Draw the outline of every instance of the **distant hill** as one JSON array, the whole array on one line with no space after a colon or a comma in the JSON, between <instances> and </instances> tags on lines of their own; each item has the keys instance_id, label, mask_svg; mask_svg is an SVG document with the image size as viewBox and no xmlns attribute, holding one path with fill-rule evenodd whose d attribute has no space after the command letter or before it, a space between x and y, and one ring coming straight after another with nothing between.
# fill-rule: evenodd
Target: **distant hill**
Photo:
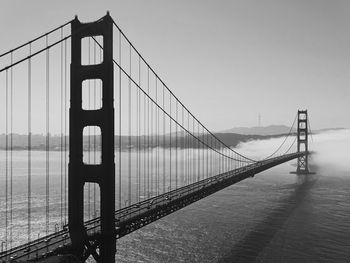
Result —
<instances>
[{"instance_id":1,"label":"distant hill","mask_svg":"<svg viewBox=\"0 0 350 263\"><path fill-rule=\"evenodd\" d=\"M202 147L196 139L184 132L178 132L176 137L176 133L156 136L157 135L144 136L115 136L115 146L117 150L120 146L122 150L135 149L138 147L141 149L160 147L169 148L195 148ZM247 128L243 127L239 128L233 128L225 131L212 133L229 147L236 147L239 143L253 140L261 140L283 136L289 133L289 127L281 125L273 125L265 127L257 127ZM49 151L60 151L65 148L68 149L69 143L69 137L62 138L57 135L51 135L49 143ZM13 139L12 150L28 150L28 136L21 134L13 134ZM46 136L41 134L32 134L31 141L31 150L46 150ZM95 137L91 136L89 141L88 135L83 137L83 150L95 149L99 150L101 144L100 135ZM195 133L196 136L202 141L209 144L213 143L211 146L218 149L221 145L212 141L210 136L205 133ZM0 134L0 150L6 150L6 134ZM325 129L313 131L313 133L321 132L331 130L340 130L345 128L335 128L331 129ZM10 137L8 134L8 149L10 149ZM297 131L293 130L293 134ZM122 145L118 145L120 141ZM66 142L66 148L64 145Z\"/></svg>"},{"instance_id":2,"label":"distant hill","mask_svg":"<svg viewBox=\"0 0 350 263\"><path fill-rule=\"evenodd\" d=\"M196 139L186 133L178 133L177 137L175 133L170 136L168 134L164 136L163 135L155 136L156 135L144 136L115 136L115 146L117 150L121 146L121 150L136 149L142 149L159 147L168 148L199 148L204 147ZM230 133L215 133L213 134L229 147L236 147L239 143L254 140L266 139L279 136L271 135L249 135ZM64 140L67 144L66 146L68 150L69 140L68 136L61 141L61 136L54 135L50 136L49 147L49 151L59 151L64 149ZM28 135L13 134L13 141L12 150L28 150ZM31 140L31 150L46 150L46 137L43 135L33 134ZM101 141L101 136L91 137L89 141L88 136L83 136L83 150L89 150L89 142L90 140L90 149L100 149ZM222 147L220 143L215 143L215 140L212 141L208 134L195 134L202 141L208 144L212 143L211 147L216 148ZM6 134L0 134L0 150L6 149ZM9 141L10 139L8 135L8 150L10 147ZM118 145L120 141L122 145Z\"/></svg>"},{"instance_id":3,"label":"distant hill","mask_svg":"<svg viewBox=\"0 0 350 263\"><path fill-rule=\"evenodd\" d=\"M313 130L312 132L314 133L318 133L330 131L339 131L348 129L349 128L344 128L341 127L337 128L325 128L317 130Z\"/></svg>"},{"instance_id":4,"label":"distant hill","mask_svg":"<svg viewBox=\"0 0 350 263\"><path fill-rule=\"evenodd\" d=\"M290 127L283 125L268 125L270 126L258 127L238 127L222 131L219 133L232 133L246 135L260 135L262 136L273 135L288 134L290 130ZM297 131L294 128L293 132Z\"/></svg>"}]
</instances>

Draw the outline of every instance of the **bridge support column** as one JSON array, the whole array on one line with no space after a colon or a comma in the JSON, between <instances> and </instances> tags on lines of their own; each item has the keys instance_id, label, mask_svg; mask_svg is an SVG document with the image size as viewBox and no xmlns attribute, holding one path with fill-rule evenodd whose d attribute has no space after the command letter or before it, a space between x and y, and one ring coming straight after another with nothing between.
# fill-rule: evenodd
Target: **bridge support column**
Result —
<instances>
[{"instance_id":1,"label":"bridge support column","mask_svg":"<svg viewBox=\"0 0 350 263\"><path fill-rule=\"evenodd\" d=\"M308 127L309 127L308 122L308 115L307 110L298 110L297 139L297 151L300 152L306 152L307 154L304 155L298 158L297 163L297 167L296 174L310 174L308 164Z\"/></svg>"},{"instance_id":2,"label":"bridge support column","mask_svg":"<svg viewBox=\"0 0 350 263\"><path fill-rule=\"evenodd\" d=\"M113 21L108 13L103 18L95 22L83 24L76 17L71 24L72 29L71 46L71 81L70 94L71 98L69 127L69 169L68 178L69 224L69 231L73 247L73 253L83 261L91 254L97 262L110 263L115 262L116 243L114 218L115 204L115 174L114 151L114 138L113 71ZM84 224L84 183L96 183L100 189L101 236L92 240L88 236ZM98 126L101 131L101 164L84 164L83 159L83 128L89 126ZM84 110L82 106L82 96L83 80L99 79L102 83L102 108L93 110ZM82 38L102 35L103 41L103 60L100 64L82 65Z\"/></svg>"}]
</instances>

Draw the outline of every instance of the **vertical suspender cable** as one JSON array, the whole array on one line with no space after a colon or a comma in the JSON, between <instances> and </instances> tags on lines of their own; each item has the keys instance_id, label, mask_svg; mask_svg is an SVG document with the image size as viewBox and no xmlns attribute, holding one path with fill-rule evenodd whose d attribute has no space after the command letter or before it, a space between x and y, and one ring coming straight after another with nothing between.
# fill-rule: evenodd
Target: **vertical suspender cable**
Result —
<instances>
[{"instance_id":1,"label":"vertical suspender cable","mask_svg":"<svg viewBox=\"0 0 350 263\"><path fill-rule=\"evenodd\" d=\"M49 119L50 95L49 84L50 79L49 70L50 56L49 49L47 49L46 52L46 234L50 233L49 232L49 200L50 196L48 195L50 194L49 187L50 181L49 168L49 159L50 141L49 124L50 126ZM48 47L48 35L46 35L46 47Z\"/></svg>"},{"instance_id":2,"label":"vertical suspender cable","mask_svg":"<svg viewBox=\"0 0 350 263\"><path fill-rule=\"evenodd\" d=\"M197 153L198 153L197 156L197 160L198 158L197 162L198 166L197 171L197 181L201 180L200 179L200 156L201 158L200 153L200 149L201 145L199 141L199 139L198 140L197 138L197 150L198 148ZM197 134L198 138L199 138L200 138L200 135L199 124L197 121Z\"/></svg>"},{"instance_id":3,"label":"vertical suspender cable","mask_svg":"<svg viewBox=\"0 0 350 263\"><path fill-rule=\"evenodd\" d=\"M226 159L224 155L226 154L226 149L224 148L222 148L222 155L223 153L222 160L222 172L223 174L226 170Z\"/></svg>"},{"instance_id":4,"label":"vertical suspender cable","mask_svg":"<svg viewBox=\"0 0 350 263\"><path fill-rule=\"evenodd\" d=\"M145 148L146 142L146 105L146 97L144 93L143 95L143 110L144 114L143 119L143 156L143 193L145 199L146 197L146 146Z\"/></svg>"},{"instance_id":5,"label":"vertical suspender cable","mask_svg":"<svg viewBox=\"0 0 350 263\"><path fill-rule=\"evenodd\" d=\"M188 184L192 183L192 175L193 173L192 168L193 154L193 150L192 139L190 135L190 134L188 134L189 150L189 165L188 180ZM191 130L192 125L191 125L192 123L190 117L191 119L191 115L189 113L189 125L188 129L191 134Z\"/></svg>"},{"instance_id":6,"label":"vertical suspender cable","mask_svg":"<svg viewBox=\"0 0 350 263\"><path fill-rule=\"evenodd\" d=\"M186 168L185 175L185 182L187 186L188 183L188 171L189 155L189 149L188 138L188 134L186 131L184 134L186 142L185 149L186 149L185 160L185 170ZM188 128L189 128L188 111L186 115L187 124L187 130L189 130Z\"/></svg>"},{"instance_id":7,"label":"vertical suspender cable","mask_svg":"<svg viewBox=\"0 0 350 263\"><path fill-rule=\"evenodd\" d=\"M203 177L201 178L205 179L205 175L204 170L205 166L204 157L204 146L203 141L205 144L205 138L206 138L204 134L204 132L202 125L200 125L200 128L201 128L200 131L201 135L200 139L201 138L200 146L201 158L200 163L201 161L200 177Z\"/></svg>"},{"instance_id":8,"label":"vertical suspender cable","mask_svg":"<svg viewBox=\"0 0 350 263\"><path fill-rule=\"evenodd\" d=\"M9 210L9 206L8 201L9 203L8 192L8 143L8 115L9 109L8 102L9 85L8 74L8 70L6 70L6 103L5 101L6 107L6 119L5 124L6 128L5 133L5 240L6 244L5 245L7 251L8 243L8 227L9 221L8 216Z\"/></svg>"},{"instance_id":9,"label":"vertical suspender cable","mask_svg":"<svg viewBox=\"0 0 350 263\"><path fill-rule=\"evenodd\" d=\"M221 154L217 157L219 157L219 172L221 175L222 171L222 165L223 159ZM222 153L221 143L219 142L218 141L219 152Z\"/></svg>"},{"instance_id":10,"label":"vertical suspender cable","mask_svg":"<svg viewBox=\"0 0 350 263\"><path fill-rule=\"evenodd\" d=\"M203 130L201 130L201 124L199 124L199 127L198 127L200 135L199 138L202 140L199 143L199 150L200 154L199 165L199 177L201 180L202 176L204 180L205 176L204 178L204 172L202 171L204 167L203 156L203 148L204 148L202 143L205 141L205 137L203 133Z\"/></svg>"},{"instance_id":11,"label":"vertical suspender cable","mask_svg":"<svg viewBox=\"0 0 350 263\"><path fill-rule=\"evenodd\" d=\"M219 154L217 154L218 170L217 168L219 174L220 172L221 174L221 155ZM215 142L215 143L218 150L220 153L221 148L220 147L220 143L219 145L216 139Z\"/></svg>"},{"instance_id":12,"label":"vertical suspender cable","mask_svg":"<svg viewBox=\"0 0 350 263\"><path fill-rule=\"evenodd\" d=\"M138 164L139 159L138 158L138 150L139 143L138 145L139 140L138 131L138 117L139 119L138 113L139 107L138 102L138 98L139 90L136 86L135 90L136 106L136 114L135 112L136 117L135 120L136 120L135 124L136 130L135 136L136 144L136 153L135 151L136 163L135 167L136 169L135 175L136 183L135 194L136 194L135 198L135 202L138 202L139 197L138 192L139 185L138 174L139 169ZM138 63L138 68L139 66L139 61Z\"/></svg>"},{"instance_id":13,"label":"vertical suspender cable","mask_svg":"<svg viewBox=\"0 0 350 263\"><path fill-rule=\"evenodd\" d=\"M216 153L213 149L211 152L212 152L212 168L211 170L212 176L216 175L216 164L217 166L216 157ZM215 148L215 138L214 140L213 136L211 137L212 141L212 146L214 150Z\"/></svg>"},{"instance_id":14,"label":"vertical suspender cable","mask_svg":"<svg viewBox=\"0 0 350 263\"><path fill-rule=\"evenodd\" d=\"M232 159L229 159L228 162L228 170L231 170ZM232 158L232 152L229 151L229 157Z\"/></svg>"},{"instance_id":15,"label":"vertical suspender cable","mask_svg":"<svg viewBox=\"0 0 350 263\"><path fill-rule=\"evenodd\" d=\"M140 152L141 150L141 138L143 138L142 143L143 163L143 195L145 198L146 194L146 184L145 186L146 179L145 175L146 167L145 146L144 148L145 142L146 127L145 123L146 119L145 117L146 115L145 104L145 96L143 93L143 135L140 139ZM140 104L140 109L139 107L140 114L139 112L140 118L140 136L141 134L141 97L142 93L140 93L140 98L139 96ZM141 88L141 63L139 66L139 85ZM141 181L141 152L140 154L140 183ZM141 192L141 184L140 186L140 194Z\"/></svg>"},{"instance_id":16,"label":"vertical suspender cable","mask_svg":"<svg viewBox=\"0 0 350 263\"><path fill-rule=\"evenodd\" d=\"M165 125L165 113L163 110L163 193L167 192L166 191L165 177L166 171L166 167L165 152L166 148L165 142L166 142ZM164 85L163 83L163 101L163 108L165 111L165 94L164 89L165 91Z\"/></svg>"},{"instance_id":17,"label":"vertical suspender cable","mask_svg":"<svg viewBox=\"0 0 350 263\"><path fill-rule=\"evenodd\" d=\"M223 155L223 150L221 144L221 142L219 142L219 148L220 156L219 154L220 164L220 169L219 173L221 174L223 171L223 163L224 159L222 153Z\"/></svg>"},{"instance_id":18,"label":"vertical suspender cable","mask_svg":"<svg viewBox=\"0 0 350 263\"><path fill-rule=\"evenodd\" d=\"M153 141L154 139L152 147L154 155L154 194L156 197L157 193L157 182L158 178L157 173L157 113L158 109L156 103L154 106L154 115L153 119L154 125L153 135L154 133ZM157 76L155 76L154 88L155 96L155 101L157 104Z\"/></svg>"},{"instance_id":19,"label":"vertical suspender cable","mask_svg":"<svg viewBox=\"0 0 350 263\"><path fill-rule=\"evenodd\" d=\"M139 142L139 180L140 184L139 189L139 197L141 194L141 147L143 151L143 156L145 156L144 153L144 140L142 146L141 145L142 141L141 140L143 136L141 138L141 129L142 131L141 124L141 96L142 94L138 88L139 92L139 137L140 135ZM141 77L141 58L139 55L139 87L141 87L141 82L142 84ZM143 177L143 187L145 191L145 180L144 175ZM143 169L143 176L145 173L145 170ZM143 160L145 160L145 157L143 157ZM145 193L142 194L145 196ZM145 163L144 161L143 163ZM145 128L145 125L144 126Z\"/></svg>"},{"instance_id":20,"label":"vertical suspender cable","mask_svg":"<svg viewBox=\"0 0 350 263\"><path fill-rule=\"evenodd\" d=\"M138 91L138 117L139 115L138 124L138 165L138 176L139 184L138 195L139 199L137 200L142 201L140 200L141 192L141 137L141 111L141 92L139 88ZM139 85L141 88L141 59L139 55Z\"/></svg>"},{"instance_id":21,"label":"vertical suspender cable","mask_svg":"<svg viewBox=\"0 0 350 263\"><path fill-rule=\"evenodd\" d=\"M121 97L122 93L121 86L121 68L120 66L119 69L119 175L119 187L118 191L119 197L119 209L121 209L122 205L122 199L121 188L122 190L121 181L121 177L122 169L121 163L122 155L121 157L122 151L121 147L122 149L121 126L121 121L122 115L121 113L122 109L121 105L122 101ZM121 33L119 29L119 65L121 66Z\"/></svg>"},{"instance_id":22,"label":"vertical suspender cable","mask_svg":"<svg viewBox=\"0 0 350 263\"><path fill-rule=\"evenodd\" d=\"M190 134L186 133L187 152L187 156L186 161L187 165L186 170L186 184L189 184L190 182L189 177L190 179L190 157L191 159L190 152L190 146L189 135ZM189 117L189 113L187 110L187 128L188 132L190 130Z\"/></svg>"},{"instance_id":23,"label":"vertical suspender cable","mask_svg":"<svg viewBox=\"0 0 350 263\"><path fill-rule=\"evenodd\" d=\"M220 153L219 158L220 169L219 172L221 174L223 170L222 171L223 165L223 158L221 144L222 143L218 142L219 150Z\"/></svg>"},{"instance_id":24,"label":"vertical suspender cable","mask_svg":"<svg viewBox=\"0 0 350 263\"><path fill-rule=\"evenodd\" d=\"M184 130L181 130L181 137L182 141L181 154L182 154L181 161L181 166L182 164L181 171L181 186L184 186L185 165L185 135ZM184 107L180 107L182 108L182 127L186 127L184 125Z\"/></svg>"},{"instance_id":25,"label":"vertical suspender cable","mask_svg":"<svg viewBox=\"0 0 350 263\"><path fill-rule=\"evenodd\" d=\"M210 172L211 176L213 176L214 166L214 161L213 154L214 154L213 150L209 151L211 152L211 157L210 155L211 161L211 165ZM211 136L211 148L213 148L213 136Z\"/></svg>"},{"instance_id":26,"label":"vertical suspender cable","mask_svg":"<svg viewBox=\"0 0 350 263\"><path fill-rule=\"evenodd\" d=\"M226 158L226 171L229 171L229 167L231 160L228 158ZM228 156L230 156L230 151L227 149L226 151Z\"/></svg>"},{"instance_id":27,"label":"vertical suspender cable","mask_svg":"<svg viewBox=\"0 0 350 263\"><path fill-rule=\"evenodd\" d=\"M130 206L131 202L131 47L129 44L129 76L128 95L128 116L129 114L128 123L128 199L127 201Z\"/></svg>"},{"instance_id":28,"label":"vertical suspender cable","mask_svg":"<svg viewBox=\"0 0 350 263\"><path fill-rule=\"evenodd\" d=\"M150 180L149 176L150 176L150 138L150 126L149 122L150 118L149 113L150 115L150 101L148 97L147 99L147 198L150 198L150 189L149 184ZM147 67L147 94L150 95L149 80L149 67Z\"/></svg>"},{"instance_id":29,"label":"vertical suspender cable","mask_svg":"<svg viewBox=\"0 0 350 263\"><path fill-rule=\"evenodd\" d=\"M159 195L159 118L159 109L160 108L156 107L156 195ZM158 105L158 87L157 82L158 84L158 79L156 75L155 78L155 89L156 94L155 96L156 102Z\"/></svg>"},{"instance_id":30,"label":"vertical suspender cable","mask_svg":"<svg viewBox=\"0 0 350 263\"><path fill-rule=\"evenodd\" d=\"M190 134L188 134L188 141L189 147L188 160L189 158L188 167L188 183L189 185L192 181L192 158L192 143ZM191 122L190 118L191 116L188 112L188 131L191 132Z\"/></svg>"},{"instance_id":31,"label":"vertical suspender cable","mask_svg":"<svg viewBox=\"0 0 350 263\"><path fill-rule=\"evenodd\" d=\"M63 42L61 42L60 47L60 61L61 65L60 70L60 111L61 118L60 127L60 223L62 227L63 225L63 168L64 170L63 161ZM61 41L63 38L63 28L61 28Z\"/></svg>"},{"instance_id":32,"label":"vertical suspender cable","mask_svg":"<svg viewBox=\"0 0 350 263\"><path fill-rule=\"evenodd\" d=\"M227 159L224 155L223 157L223 172L226 172L227 164ZM226 148L223 148L223 154L226 155L227 153Z\"/></svg>"},{"instance_id":33,"label":"vertical suspender cable","mask_svg":"<svg viewBox=\"0 0 350 263\"><path fill-rule=\"evenodd\" d=\"M193 174L193 182L194 184L197 180L196 181L197 175L197 166L196 164L197 160L196 156L197 152L197 142L198 142L194 136L195 136L196 132L195 126L196 122L195 118L192 118L192 122L193 126L192 133L193 136L190 136L193 138L191 138L193 142Z\"/></svg>"},{"instance_id":34,"label":"vertical suspender cable","mask_svg":"<svg viewBox=\"0 0 350 263\"><path fill-rule=\"evenodd\" d=\"M151 157L150 168L150 188L151 198L153 195L153 158L153 150L152 152L153 146L153 104L154 103L150 102L150 137L150 147L151 145L150 152ZM148 94L151 96L151 93Z\"/></svg>"},{"instance_id":35,"label":"vertical suspender cable","mask_svg":"<svg viewBox=\"0 0 350 263\"><path fill-rule=\"evenodd\" d=\"M203 173L203 179L206 178L205 173L205 164L206 166L207 168L208 163L204 161L205 157L206 151L207 146L203 145L202 146L202 157ZM204 127L202 125L202 135L203 141L205 141L208 146L207 137L205 133Z\"/></svg>"},{"instance_id":36,"label":"vertical suspender cable","mask_svg":"<svg viewBox=\"0 0 350 263\"><path fill-rule=\"evenodd\" d=\"M137 126L137 151L137 199L136 199L139 203L140 199L140 118L141 120L140 113L140 89L137 89L136 93L137 95ZM138 57L138 63L139 83L138 84L140 88L141 86L141 59L139 55Z\"/></svg>"},{"instance_id":37,"label":"vertical suspender cable","mask_svg":"<svg viewBox=\"0 0 350 263\"><path fill-rule=\"evenodd\" d=\"M201 168L202 162L201 164L202 153L201 155L202 142L198 140L198 182L201 178ZM198 122L197 126L198 130L198 137L200 140L202 135L200 129L200 125Z\"/></svg>"},{"instance_id":38,"label":"vertical suspender cable","mask_svg":"<svg viewBox=\"0 0 350 263\"><path fill-rule=\"evenodd\" d=\"M172 95L173 94L169 93L169 116L170 114L169 121L169 161L170 176L169 185L169 189L171 192L172 188L172 143L172 127L171 118L170 118L172 115L171 108L172 100Z\"/></svg>"},{"instance_id":39,"label":"vertical suspender cable","mask_svg":"<svg viewBox=\"0 0 350 263\"><path fill-rule=\"evenodd\" d=\"M219 153L215 152L215 157L214 161L215 165L215 174L218 174L219 173L220 159L219 160L218 154ZM216 138L214 141L215 149L218 149L217 142Z\"/></svg>"},{"instance_id":40,"label":"vertical suspender cable","mask_svg":"<svg viewBox=\"0 0 350 263\"><path fill-rule=\"evenodd\" d=\"M175 146L176 147L175 152L176 156L175 161L176 166L175 171L176 181L175 185L175 189L179 188L178 187L178 123L177 125L178 121L178 105L177 101L175 101L176 105L176 128L175 133L176 131Z\"/></svg>"},{"instance_id":41,"label":"vertical suspender cable","mask_svg":"<svg viewBox=\"0 0 350 263\"><path fill-rule=\"evenodd\" d=\"M11 83L10 90L10 239L10 245L12 249L13 235L13 228L12 230L13 222L13 67L11 67L10 74ZM11 65L13 62L13 52L11 52Z\"/></svg>"},{"instance_id":42,"label":"vertical suspender cable","mask_svg":"<svg viewBox=\"0 0 350 263\"><path fill-rule=\"evenodd\" d=\"M64 97L64 147L64 212L64 224L66 224L67 216L67 40L65 40L64 45Z\"/></svg>"},{"instance_id":43,"label":"vertical suspender cable","mask_svg":"<svg viewBox=\"0 0 350 263\"><path fill-rule=\"evenodd\" d=\"M210 177L209 176L209 149L207 146L205 150L206 152L206 178ZM203 132L207 133L206 134L206 144L209 145L209 134L204 130Z\"/></svg>"},{"instance_id":44,"label":"vertical suspender cable","mask_svg":"<svg viewBox=\"0 0 350 263\"><path fill-rule=\"evenodd\" d=\"M221 175L222 171L222 157L221 152L222 154L221 144L222 143L218 142L218 149L220 154L218 155L219 163L219 172Z\"/></svg>"},{"instance_id":45,"label":"vertical suspender cable","mask_svg":"<svg viewBox=\"0 0 350 263\"><path fill-rule=\"evenodd\" d=\"M27 222L28 232L27 231L28 238L28 242L30 242L31 238L31 58L29 58L28 61L28 187L27 191L28 195L27 198L28 206L27 204L28 214L28 218ZM31 42L29 45L29 57L31 54Z\"/></svg>"},{"instance_id":46,"label":"vertical suspender cable","mask_svg":"<svg viewBox=\"0 0 350 263\"><path fill-rule=\"evenodd\" d=\"M191 138L190 134L188 134L188 152L188 182L186 183L190 184L191 183L192 165L192 149ZM191 116L189 112L188 113L188 130L190 133L191 129L191 122L190 118Z\"/></svg>"},{"instance_id":47,"label":"vertical suspender cable","mask_svg":"<svg viewBox=\"0 0 350 263\"><path fill-rule=\"evenodd\" d=\"M148 136L146 134L147 131L146 126L146 120L147 116L146 109L147 111L146 102L146 96L144 93L144 98L143 102L144 108L144 115L143 119L144 127L144 134L143 147L144 153L143 151L144 156L143 160L143 185L143 191L145 199L147 195L146 191L146 180L147 182L146 176L147 178L146 172L147 174L146 165L146 141Z\"/></svg>"}]
</instances>

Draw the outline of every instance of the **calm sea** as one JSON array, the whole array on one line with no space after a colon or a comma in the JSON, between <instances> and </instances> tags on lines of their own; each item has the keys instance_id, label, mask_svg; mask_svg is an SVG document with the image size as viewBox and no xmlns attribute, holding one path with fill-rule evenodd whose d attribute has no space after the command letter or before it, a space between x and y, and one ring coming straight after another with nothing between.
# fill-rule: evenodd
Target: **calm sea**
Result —
<instances>
[{"instance_id":1,"label":"calm sea","mask_svg":"<svg viewBox=\"0 0 350 263\"><path fill-rule=\"evenodd\" d=\"M306 176L297 176L289 172L295 170L295 160L271 169L219 192L137 231L117 241L117 262L234 262L350 262L350 163L346 152L350 149L350 130L323 132L314 136L309 148L315 151L310 161L310 168L317 174ZM17 240L25 238L27 220L26 215L27 208L26 195L27 179L26 175L27 161L26 152L15 152L13 156L15 167L13 202L14 212L13 238ZM44 191L45 193L45 152L35 152L33 156L33 173L37 175L33 179L33 225L32 235L43 234L44 217L40 216L45 205ZM50 158L58 160L51 164L50 201L53 204L50 209L51 222L50 228L54 227L55 222L60 220L60 152L50 154ZM263 141L253 141L239 145L238 150L248 155L257 157L267 156L280 142L279 138ZM4 151L0 155L0 188L1 207L0 222L0 239L5 240L5 204Z\"/></svg>"},{"instance_id":2,"label":"calm sea","mask_svg":"<svg viewBox=\"0 0 350 263\"><path fill-rule=\"evenodd\" d=\"M118 253L117 262L265 262L307 262L345 262L350 262L350 165L348 154L350 147L350 130L326 132L315 136L309 146L316 152L311 159L311 169L318 174L310 176L298 176L288 173L295 170L295 160L274 168L223 190L119 240L117 247ZM276 144L275 140L249 142L240 146L240 150L247 153L258 151L260 155L265 151L273 149Z\"/></svg>"}]
</instances>

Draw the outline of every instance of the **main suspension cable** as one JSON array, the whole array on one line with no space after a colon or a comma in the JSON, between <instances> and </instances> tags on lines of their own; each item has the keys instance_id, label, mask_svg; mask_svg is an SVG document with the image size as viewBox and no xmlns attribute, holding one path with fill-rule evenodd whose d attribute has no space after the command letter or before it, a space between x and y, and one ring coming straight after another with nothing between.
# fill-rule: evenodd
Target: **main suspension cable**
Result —
<instances>
[{"instance_id":1,"label":"main suspension cable","mask_svg":"<svg viewBox=\"0 0 350 263\"><path fill-rule=\"evenodd\" d=\"M136 53L142 60L145 64L151 71L159 80L172 96L179 102L181 106L185 108L189 113L206 131L207 132L217 140L225 147L239 155L244 158L252 162L256 162L256 160L251 159L242 155L234 150L223 142L214 134L203 125L187 108L172 92L167 86L153 69L144 58L131 42L120 28L113 19L112 19L114 26L118 29L119 33L123 36L128 43L134 50Z\"/></svg>"},{"instance_id":2,"label":"main suspension cable","mask_svg":"<svg viewBox=\"0 0 350 263\"><path fill-rule=\"evenodd\" d=\"M284 144L289 136L292 134L293 128L295 124L297 117L297 115L296 115L290 128L289 132L285 137L283 141L279 146L273 153L268 156L264 158L264 160L268 159L275 155L281 148Z\"/></svg>"},{"instance_id":3,"label":"main suspension cable","mask_svg":"<svg viewBox=\"0 0 350 263\"><path fill-rule=\"evenodd\" d=\"M239 160L235 158L224 154L216 149L212 148L192 133L175 120L168 112L157 103L155 101L149 94L149 92L147 92L139 86L137 82L133 79L130 76L122 67L121 65L120 65L113 59L114 64L117 65L117 66L126 77L131 80L132 83L141 90L148 99L148 102L151 102L159 108L166 115L175 123L184 130L191 136L196 140L198 140L204 145L212 150L216 152L220 155L229 159L238 161L236 160ZM238 155L245 159L240 161L247 163L256 162L255 160L248 158L233 150L229 147L227 146L228 150L229 149ZM207 130L191 113L187 110L188 112L191 116L194 122L195 121L196 121L203 127ZM93 37L92 36L93 39L101 49L103 49L102 45ZM218 138L217 141L223 144ZM174 96L172 92L170 96ZM217 137L213 135L215 139ZM180 101L179 103L182 105Z\"/></svg>"},{"instance_id":4,"label":"main suspension cable","mask_svg":"<svg viewBox=\"0 0 350 263\"><path fill-rule=\"evenodd\" d=\"M286 154L291 150L291 149L295 143L297 139L296 135L292 143L288 149L286 149L288 150L283 153Z\"/></svg>"},{"instance_id":5,"label":"main suspension cable","mask_svg":"<svg viewBox=\"0 0 350 263\"><path fill-rule=\"evenodd\" d=\"M72 35L67 35L69 36L64 37L53 43L49 45L48 44L43 48L33 53L32 53L25 57L15 62L11 61L10 65L4 67L4 68L0 69L0 73L17 65L23 62L28 60L33 57L61 43L72 37ZM16 48L2 54L0 57L4 56L8 54L12 53L22 47L27 46L31 49L32 49L32 45L34 41L41 38L46 37L51 34L51 33L72 22L74 20L71 20L63 25L47 33L42 35L36 39L33 40ZM93 25L93 23L89 23L80 29L76 31L73 35L75 35L79 33L84 30L85 30ZM99 22L102 18L100 18L100 19L95 22Z\"/></svg>"},{"instance_id":6,"label":"main suspension cable","mask_svg":"<svg viewBox=\"0 0 350 263\"><path fill-rule=\"evenodd\" d=\"M313 134L311 128L310 120L308 117L307 123L308 121L308 125L309 133L311 137L312 143L314 141L313 138Z\"/></svg>"},{"instance_id":7,"label":"main suspension cable","mask_svg":"<svg viewBox=\"0 0 350 263\"><path fill-rule=\"evenodd\" d=\"M53 29L52 30L45 33L29 41L15 48L10 50L11 51L4 52L4 53L0 55L0 58L9 54L13 52L26 46L28 46L34 42L35 42L40 39L60 29L61 29L66 26L70 24L73 20L71 20Z\"/></svg>"},{"instance_id":8,"label":"main suspension cable","mask_svg":"<svg viewBox=\"0 0 350 263\"><path fill-rule=\"evenodd\" d=\"M71 35L64 37L64 38L57 41L49 45L48 45L44 48L43 48L36 52L31 54L24 58L12 63L9 65L1 69L0 68L0 73L17 65L23 62L28 60L37 55L53 47L70 38L73 35ZM31 42L29 45L31 50Z\"/></svg>"}]
</instances>

